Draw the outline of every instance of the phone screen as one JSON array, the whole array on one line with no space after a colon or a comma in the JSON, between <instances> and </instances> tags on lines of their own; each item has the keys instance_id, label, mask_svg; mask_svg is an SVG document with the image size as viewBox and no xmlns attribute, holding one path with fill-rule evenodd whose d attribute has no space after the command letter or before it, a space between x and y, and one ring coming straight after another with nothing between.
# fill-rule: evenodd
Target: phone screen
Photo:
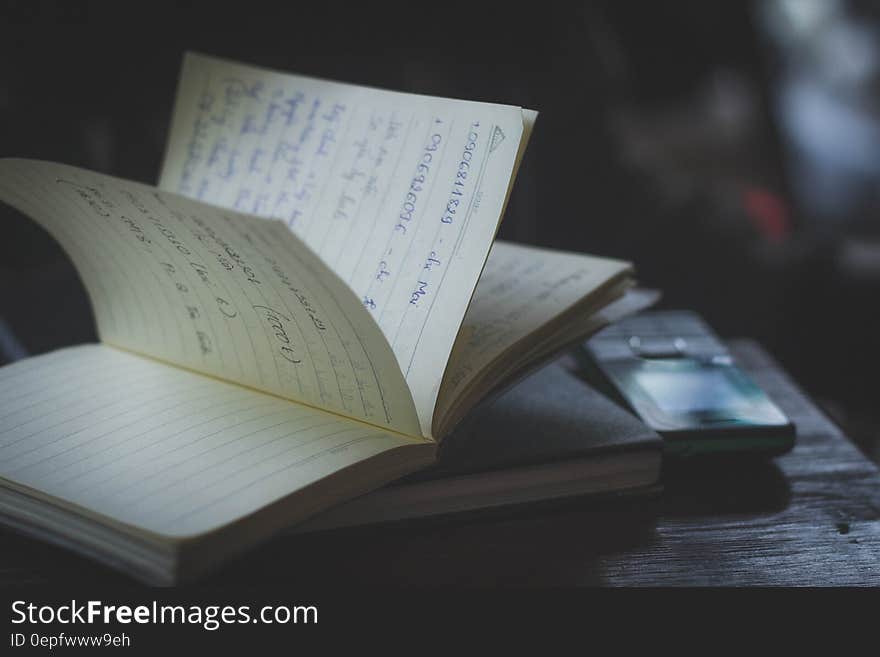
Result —
<instances>
[{"instance_id":1,"label":"phone screen","mask_svg":"<svg viewBox=\"0 0 880 657\"><path fill-rule=\"evenodd\" d=\"M604 363L605 370L617 383L634 409L658 431L698 430L708 428L786 425L789 421L756 384L735 365L681 358L656 360L634 359Z\"/></svg>"},{"instance_id":2,"label":"phone screen","mask_svg":"<svg viewBox=\"0 0 880 657\"><path fill-rule=\"evenodd\" d=\"M738 409L747 409L750 405L748 400L723 371L708 369L669 371L641 370L635 373L635 381L654 401L661 410L667 413L676 414L724 409L734 411Z\"/></svg>"},{"instance_id":3,"label":"phone screen","mask_svg":"<svg viewBox=\"0 0 880 657\"><path fill-rule=\"evenodd\" d=\"M676 311L657 311L625 319L607 328L584 345L585 371L600 375L597 381L606 386L649 426L664 437L666 454L677 456L708 454L768 455L783 453L794 445L795 427L749 375L739 368L723 343L695 313Z\"/></svg>"}]
</instances>

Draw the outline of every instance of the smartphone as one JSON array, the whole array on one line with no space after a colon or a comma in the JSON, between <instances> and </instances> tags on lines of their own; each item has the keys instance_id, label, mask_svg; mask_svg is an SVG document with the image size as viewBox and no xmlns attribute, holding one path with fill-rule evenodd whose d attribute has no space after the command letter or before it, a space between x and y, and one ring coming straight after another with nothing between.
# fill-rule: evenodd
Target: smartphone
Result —
<instances>
[{"instance_id":1,"label":"smartphone","mask_svg":"<svg viewBox=\"0 0 880 657\"><path fill-rule=\"evenodd\" d=\"M604 389L628 407L663 437L666 454L675 457L706 455L774 456L791 450L795 439L795 426L757 384L738 367L724 344L697 314L687 311L655 311L635 315L615 323L584 343L581 355L592 379L599 378Z\"/></svg>"}]
</instances>

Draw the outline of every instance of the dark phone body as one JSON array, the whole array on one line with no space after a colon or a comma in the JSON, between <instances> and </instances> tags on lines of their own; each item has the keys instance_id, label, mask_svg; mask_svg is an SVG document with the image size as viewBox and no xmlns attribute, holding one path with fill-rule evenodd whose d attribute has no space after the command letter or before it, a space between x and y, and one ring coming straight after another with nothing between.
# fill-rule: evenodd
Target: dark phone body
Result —
<instances>
[{"instance_id":1,"label":"dark phone body","mask_svg":"<svg viewBox=\"0 0 880 657\"><path fill-rule=\"evenodd\" d=\"M705 323L693 313L665 311L640 314L615 324L585 343L582 353L588 376L603 383L603 388L637 415L664 438L666 455L676 457L704 455L773 456L790 450L795 441L795 427L749 376L737 367L727 350Z\"/></svg>"}]
</instances>

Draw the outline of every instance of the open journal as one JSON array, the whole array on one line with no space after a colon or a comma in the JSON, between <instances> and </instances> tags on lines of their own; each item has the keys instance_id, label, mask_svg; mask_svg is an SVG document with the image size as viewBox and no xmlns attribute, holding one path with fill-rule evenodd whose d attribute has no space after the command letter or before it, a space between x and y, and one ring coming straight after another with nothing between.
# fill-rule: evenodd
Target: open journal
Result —
<instances>
[{"instance_id":1,"label":"open journal","mask_svg":"<svg viewBox=\"0 0 880 657\"><path fill-rule=\"evenodd\" d=\"M42 225L68 252L89 294L101 342L59 350L0 368L0 519L18 529L73 547L149 581L167 583L191 577L283 528L430 464L443 437L486 395L600 326L598 311L626 292L632 268L625 262L495 242L494 238L536 114L517 107L410 95L264 71L197 55L185 58L160 186L153 187L59 164L17 159L0 159L0 199Z\"/></svg>"}]
</instances>

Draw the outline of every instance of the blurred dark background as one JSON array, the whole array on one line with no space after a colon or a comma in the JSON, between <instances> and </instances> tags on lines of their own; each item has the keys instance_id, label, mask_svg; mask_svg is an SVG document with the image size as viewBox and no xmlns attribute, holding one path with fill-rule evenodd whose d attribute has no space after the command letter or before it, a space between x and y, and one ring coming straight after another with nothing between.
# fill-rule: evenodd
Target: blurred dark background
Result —
<instances>
[{"instance_id":1,"label":"blurred dark background","mask_svg":"<svg viewBox=\"0 0 880 657\"><path fill-rule=\"evenodd\" d=\"M880 355L880 6L851 0L767 0L751 3L624 3L607 1L479 8L473 3L413 3L385 8L328 3L178 2L173 5L32 0L0 0L0 155L56 160L154 184L158 175L182 52L189 49L283 70L408 91L522 105L542 111L500 234L508 239L631 259L643 284L664 289L663 307L693 309L703 314L723 337L749 336L762 342L875 460L880 460L880 410L875 376ZM96 338L87 300L70 262L43 231L6 208L0 208L0 361Z\"/></svg>"}]
</instances>

